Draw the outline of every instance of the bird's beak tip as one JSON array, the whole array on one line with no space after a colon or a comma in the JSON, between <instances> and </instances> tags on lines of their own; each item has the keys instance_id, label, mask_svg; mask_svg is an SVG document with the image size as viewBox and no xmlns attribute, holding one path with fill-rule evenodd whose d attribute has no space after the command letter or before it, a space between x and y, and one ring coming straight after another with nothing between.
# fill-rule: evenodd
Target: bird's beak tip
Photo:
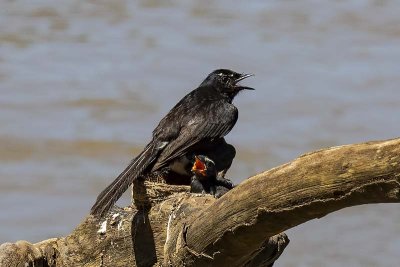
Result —
<instances>
[{"instance_id":1,"label":"bird's beak tip","mask_svg":"<svg viewBox=\"0 0 400 267\"><path fill-rule=\"evenodd\" d=\"M237 80L236 78L236 83L238 83L240 81L252 76L254 76L254 74L241 74L239 78Z\"/></svg>"},{"instance_id":2,"label":"bird's beak tip","mask_svg":"<svg viewBox=\"0 0 400 267\"><path fill-rule=\"evenodd\" d=\"M256 90L254 88L246 86L239 86L237 87L241 90Z\"/></svg>"},{"instance_id":3,"label":"bird's beak tip","mask_svg":"<svg viewBox=\"0 0 400 267\"><path fill-rule=\"evenodd\" d=\"M251 77L256 75L252 73L248 73L250 74L243 74L242 77L244 76L246 78Z\"/></svg>"}]
</instances>

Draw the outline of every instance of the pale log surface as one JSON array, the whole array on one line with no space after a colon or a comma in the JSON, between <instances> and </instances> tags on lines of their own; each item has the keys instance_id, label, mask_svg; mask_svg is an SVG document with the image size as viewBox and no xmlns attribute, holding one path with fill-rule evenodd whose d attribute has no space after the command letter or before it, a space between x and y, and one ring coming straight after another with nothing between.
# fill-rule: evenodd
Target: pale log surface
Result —
<instances>
[{"instance_id":1,"label":"pale log surface","mask_svg":"<svg viewBox=\"0 0 400 267\"><path fill-rule=\"evenodd\" d=\"M321 217L331 212L350 206L372 203L400 203L400 139L393 140L372 142L330 148L306 154L288 163L250 178L217 200L210 196L195 195L188 193L188 187L146 183L148 197L141 204L123 209L115 208L104 219L97 219L89 216L67 237L47 240L34 244L23 241L1 244L0 249L0 266L47 266L231 266L270 266L281 254L289 241L283 231L312 219ZM151 206L143 204L150 200Z\"/></svg>"}]
</instances>

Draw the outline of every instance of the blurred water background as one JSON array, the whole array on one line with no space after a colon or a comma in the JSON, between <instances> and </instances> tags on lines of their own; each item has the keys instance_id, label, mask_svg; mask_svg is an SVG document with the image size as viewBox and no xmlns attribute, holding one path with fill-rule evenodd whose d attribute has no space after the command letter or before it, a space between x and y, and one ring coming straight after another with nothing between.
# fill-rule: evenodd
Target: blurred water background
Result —
<instances>
[{"instance_id":1,"label":"blurred water background","mask_svg":"<svg viewBox=\"0 0 400 267\"><path fill-rule=\"evenodd\" d=\"M234 101L240 111L239 122L226 139L237 147L237 158L228 174L236 183L261 171L286 162L308 151L337 145L398 137L400 133L400 74L400 5L396 0L316 1L161 1L155 0L133 1L124 0L100 1L2 0L0 7L0 243L22 239L34 242L68 234L87 213L99 192L118 174L149 140L153 129L161 118L181 97L194 88L214 69L222 67L257 74L254 78L246 80L245 84L256 88L255 92L244 92ZM349 208L287 231L291 243L275 266L397 266L400 249L400 210L398 205L386 204ZM126 205L130 201L126 196L119 204Z\"/></svg>"}]
</instances>

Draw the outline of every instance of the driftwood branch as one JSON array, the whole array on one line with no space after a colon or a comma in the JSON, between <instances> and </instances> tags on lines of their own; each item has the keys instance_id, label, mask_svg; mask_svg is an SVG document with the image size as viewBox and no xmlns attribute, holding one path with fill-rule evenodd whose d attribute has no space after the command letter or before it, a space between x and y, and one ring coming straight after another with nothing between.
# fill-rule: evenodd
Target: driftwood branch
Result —
<instances>
[{"instance_id":1,"label":"driftwood branch","mask_svg":"<svg viewBox=\"0 0 400 267\"><path fill-rule=\"evenodd\" d=\"M147 190L147 198L140 200L136 197L136 205L123 209L115 208L103 220L89 216L67 237L47 240L36 244L32 244L22 241L13 244L7 243L0 246L0 266L18 266L27 262L49 266L112 266L270 266L281 254L289 241L283 231L312 219L322 217L329 213L350 206L373 203L400 203L400 139L335 147L306 154L293 161L250 178L217 200L210 196L195 195L188 193L188 187L146 183L146 187L136 186L136 190Z\"/></svg>"}]
</instances>

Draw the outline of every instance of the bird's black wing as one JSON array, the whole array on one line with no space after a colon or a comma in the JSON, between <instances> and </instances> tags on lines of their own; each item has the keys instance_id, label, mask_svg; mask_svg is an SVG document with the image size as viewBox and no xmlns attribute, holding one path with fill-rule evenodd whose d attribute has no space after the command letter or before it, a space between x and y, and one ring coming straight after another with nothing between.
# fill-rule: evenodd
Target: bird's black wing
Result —
<instances>
[{"instance_id":1,"label":"bird's black wing","mask_svg":"<svg viewBox=\"0 0 400 267\"><path fill-rule=\"evenodd\" d=\"M215 139L223 137L231 131L237 121L238 115L238 110L234 105L221 101L210 104L207 108L207 112L201 112L193 113L192 119L185 125L181 129L177 138L168 143L159 156L152 170L156 170L166 166L173 160L178 158L184 155L197 144L202 141Z\"/></svg>"},{"instance_id":2,"label":"bird's black wing","mask_svg":"<svg viewBox=\"0 0 400 267\"><path fill-rule=\"evenodd\" d=\"M145 148L138 156L134 158L122 173L106 188L101 192L97 198L95 203L91 209L91 214L101 216L109 210L127 189L133 182L136 179L152 164L157 157L165 143L156 143L152 141Z\"/></svg>"}]
</instances>

